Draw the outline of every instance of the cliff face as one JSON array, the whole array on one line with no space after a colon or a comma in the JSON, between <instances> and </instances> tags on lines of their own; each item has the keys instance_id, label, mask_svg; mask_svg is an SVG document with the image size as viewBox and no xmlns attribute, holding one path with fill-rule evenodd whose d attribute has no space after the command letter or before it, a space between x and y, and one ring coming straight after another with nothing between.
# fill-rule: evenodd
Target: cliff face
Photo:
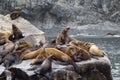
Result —
<instances>
[{"instance_id":1,"label":"cliff face","mask_svg":"<svg viewBox=\"0 0 120 80\"><path fill-rule=\"evenodd\" d=\"M27 0L26 4L25 2L26 7L25 8L21 10L21 15L25 18L29 19L34 25L41 29L44 29L45 33L49 35L49 31L45 29L52 29L51 31L54 30L55 35L61 27L68 26L72 27L74 29L78 28L77 29L77 31L75 30L75 32L71 32L72 34L76 34L76 32L79 34L96 35L104 35L108 33L108 32L112 32L116 34L119 34L120 32L118 31L117 31L120 27L118 24L120 24L120 1L118 0ZM79 31L80 30L82 31Z\"/></svg>"}]
</instances>

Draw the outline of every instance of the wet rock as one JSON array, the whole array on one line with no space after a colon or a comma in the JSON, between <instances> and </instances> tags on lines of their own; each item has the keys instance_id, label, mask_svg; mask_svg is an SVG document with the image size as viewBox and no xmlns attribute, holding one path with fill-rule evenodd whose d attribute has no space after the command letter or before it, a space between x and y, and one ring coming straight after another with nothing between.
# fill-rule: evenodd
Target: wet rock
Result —
<instances>
[{"instance_id":1,"label":"wet rock","mask_svg":"<svg viewBox=\"0 0 120 80\"><path fill-rule=\"evenodd\" d=\"M25 79L29 80L27 79L32 80L39 80L39 77L42 80L47 80L46 77L45 76L47 76L50 80L80 80L80 77L74 70L75 69L71 66L73 65L63 65L56 63L58 62L53 62L52 65L52 72L50 74L46 74L46 75L42 77L39 76L34 73L34 70L31 70L31 71L27 69L31 68L30 62L33 60L25 60L20 64L11 66L9 70L14 74L13 76L14 80L16 78L21 79L21 78L25 80ZM96 59L92 58L91 60L81 61L82 62L77 62L77 66L78 65L81 72L82 79L81 80L112 80L111 69L111 64L108 58L107 57L107 56L103 57L98 57L98 59Z\"/></svg>"}]
</instances>

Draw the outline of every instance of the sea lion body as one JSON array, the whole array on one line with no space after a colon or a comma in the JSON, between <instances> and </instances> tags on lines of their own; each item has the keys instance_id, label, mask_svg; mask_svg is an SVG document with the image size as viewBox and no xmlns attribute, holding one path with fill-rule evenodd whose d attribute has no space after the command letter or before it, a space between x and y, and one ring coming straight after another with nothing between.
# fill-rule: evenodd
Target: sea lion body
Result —
<instances>
[{"instance_id":1,"label":"sea lion body","mask_svg":"<svg viewBox=\"0 0 120 80\"><path fill-rule=\"evenodd\" d=\"M102 50L100 50L98 46L97 46L93 43L89 42L77 41L71 41L70 45L71 44L77 46L84 49L88 51L90 55L95 56L103 57L105 55Z\"/></svg>"},{"instance_id":2,"label":"sea lion body","mask_svg":"<svg viewBox=\"0 0 120 80\"><path fill-rule=\"evenodd\" d=\"M6 44L3 45L3 48L0 52L0 62L2 61L4 60L2 60L5 56L13 51L15 47L14 43L8 40Z\"/></svg>"},{"instance_id":3,"label":"sea lion body","mask_svg":"<svg viewBox=\"0 0 120 80\"><path fill-rule=\"evenodd\" d=\"M23 59L31 59L36 57L36 60L42 58L43 57L47 58L49 55L53 54L57 59L58 60L63 61L67 61L72 59L66 54L59 50L55 48L45 48L45 53L43 53L44 48L40 48L40 49L33 51L23 56ZM34 62L34 61L33 60L33 62Z\"/></svg>"},{"instance_id":4,"label":"sea lion body","mask_svg":"<svg viewBox=\"0 0 120 80\"><path fill-rule=\"evenodd\" d=\"M67 33L68 32L70 28L68 27L64 27L59 34L56 39L56 44L61 44L59 45L65 44L67 44L73 39L69 37Z\"/></svg>"},{"instance_id":5,"label":"sea lion body","mask_svg":"<svg viewBox=\"0 0 120 80\"><path fill-rule=\"evenodd\" d=\"M62 47L59 47L59 50L70 56L73 60L78 62L78 61L90 59L90 55L89 52L84 49L81 48L76 46L70 45L62 45L64 46L59 45Z\"/></svg>"},{"instance_id":6,"label":"sea lion body","mask_svg":"<svg viewBox=\"0 0 120 80\"><path fill-rule=\"evenodd\" d=\"M52 62L53 55L49 55L48 58L45 59L40 66L41 67L34 72L38 73L39 75L43 75L47 73L47 72L51 72L52 68L51 66Z\"/></svg>"},{"instance_id":7,"label":"sea lion body","mask_svg":"<svg viewBox=\"0 0 120 80\"><path fill-rule=\"evenodd\" d=\"M29 52L29 50L27 49L31 48L31 45L27 43L27 42L23 40L24 41L19 41L19 42L14 44L14 48L15 49L11 50L11 52L9 52L9 54L5 52L4 53L4 55L1 55L5 57L2 57L2 62L6 68L7 67L8 67L14 63L16 63L17 61L17 63L21 61L21 59L20 59L22 55L23 55ZM10 51L10 49L8 48L5 48L5 51L8 50ZM10 46L8 44L8 46L6 45L8 47ZM17 48L16 46L17 44Z\"/></svg>"},{"instance_id":8,"label":"sea lion body","mask_svg":"<svg viewBox=\"0 0 120 80\"><path fill-rule=\"evenodd\" d=\"M20 15L19 11L13 11L10 15L11 20L14 20L20 16Z\"/></svg>"}]
</instances>

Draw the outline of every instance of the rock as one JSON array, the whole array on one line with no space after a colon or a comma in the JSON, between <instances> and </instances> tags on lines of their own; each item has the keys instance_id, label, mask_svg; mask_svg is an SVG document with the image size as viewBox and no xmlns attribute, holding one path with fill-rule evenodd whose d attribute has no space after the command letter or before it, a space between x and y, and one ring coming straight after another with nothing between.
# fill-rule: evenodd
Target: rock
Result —
<instances>
[{"instance_id":1,"label":"rock","mask_svg":"<svg viewBox=\"0 0 120 80\"><path fill-rule=\"evenodd\" d=\"M83 61L79 62L77 62L77 66L78 65L81 72L82 79L80 80L112 80L111 69L111 64L107 56L103 56L105 57L98 57L98 59L93 58L90 60ZM55 62L53 62L52 65L52 71L49 76L47 73L46 76L47 76L51 79L49 80L79 80L79 75L75 73L75 72L72 66L70 65L62 65ZM31 68L30 63L33 60L25 60L20 64L19 64L11 66L9 70L13 73L14 73L13 77L14 79L17 78L18 80L20 79L24 80L22 79L27 80L25 79L30 80L39 80L39 77L42 80L48 80L45 77L41 78L36 75L35 76L34 70L30 71L27 69Z\"/></svg>"},{"instance_id":2,"label":"rock","mask_svg":"<svg viewBox=\"0 0 120 80\"><path fill-rule=\"evenodd\" d=\"M45 36L44 32L38 29L28 21L21 17L16 18L18 19L12 20L10 19L10 15L9 14L5 16L1 15L0 16L0 28L1 30L0 31L11 30L12 30L12 24L15 24L22 32L25 37L24 40L25 40L32 44L33 45L34 45L38 44L40 40L43 42L45 42Z\"/></svg>"}]
</instances>

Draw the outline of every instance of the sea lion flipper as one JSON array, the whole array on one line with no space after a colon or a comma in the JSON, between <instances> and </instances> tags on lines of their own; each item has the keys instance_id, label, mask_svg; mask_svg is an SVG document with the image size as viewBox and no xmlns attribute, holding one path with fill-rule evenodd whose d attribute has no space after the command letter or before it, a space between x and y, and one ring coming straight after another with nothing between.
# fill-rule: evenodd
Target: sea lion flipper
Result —
<instances>
[{"instance_id":1,"label":"sea lion flipper","mask_svg":"<svg viewBox=\"0 0 120 80\"><path fill-rule=\"evenodd\" d=\"M68 62L72 65L73 65L75 71L79 76L80 78L81 76L80 70L77 64L72 60Z\"/></svg>"}]
</instances>

